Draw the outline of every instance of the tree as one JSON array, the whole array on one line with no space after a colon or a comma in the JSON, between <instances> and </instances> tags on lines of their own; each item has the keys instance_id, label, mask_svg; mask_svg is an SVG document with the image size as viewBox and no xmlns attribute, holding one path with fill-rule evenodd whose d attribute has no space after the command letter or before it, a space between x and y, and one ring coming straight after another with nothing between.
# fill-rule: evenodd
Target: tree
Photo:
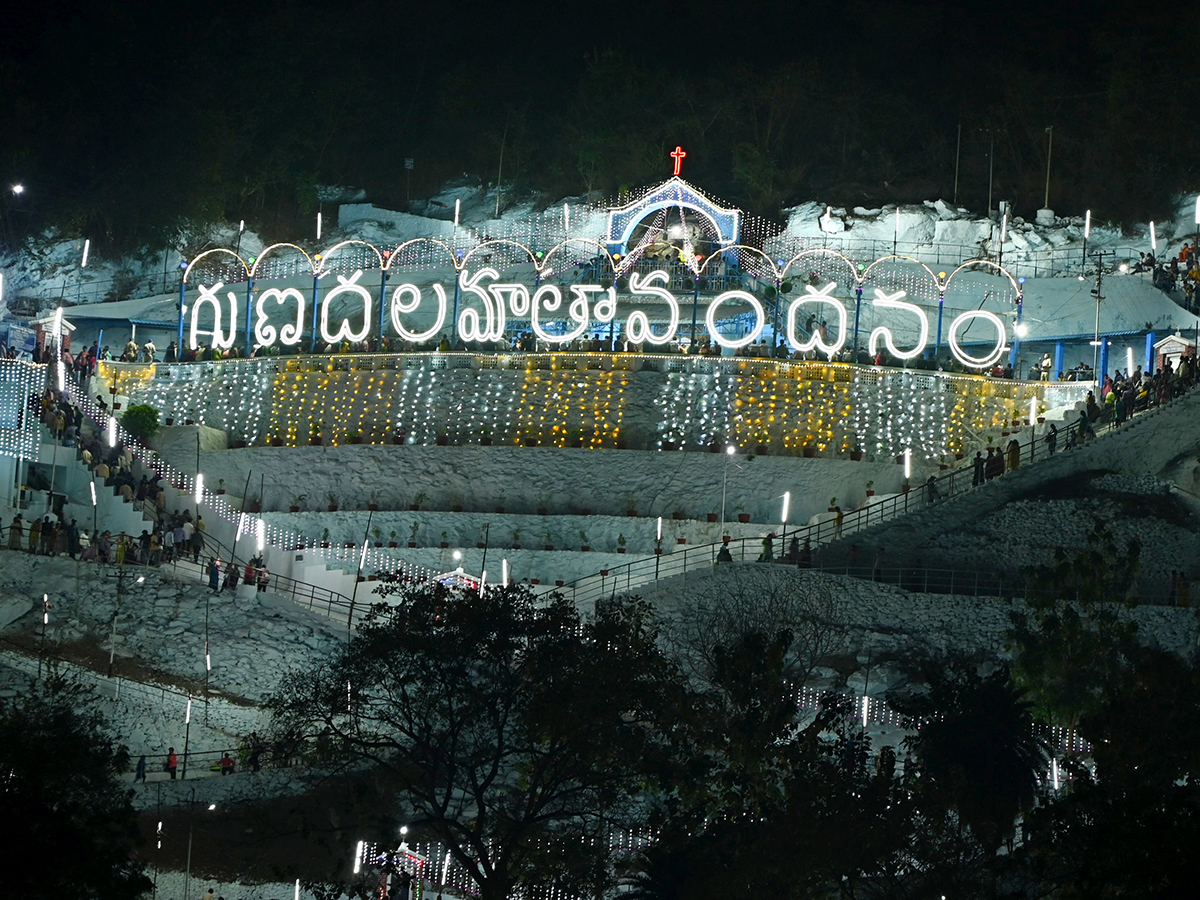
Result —
<instances>
[{"instance_id":1,"label":"tree","mask_svg":"<svg viewBox=\"0 0 1200 900\"><path fill-rule=\"evenodd\" d=\"M673 668L657 649L646 606L638 601L610 601L595 617L583 618L570 603L557 595L547 603L521 587L452 591L441 585L410 587L393 582L382 590L393 606L378 605L350 643L330 660L286 677L271 704L276 731L289 735L320 735L349 760L380 766L397 778L414 817L407 822L442 840L475 880L483 900L503 900L517 885L575 887L604 880L609 830L623 823L641 786L639 774L654 750L654 706L668 690Z\"/></svg>"},{"instance_id":2,"label":"tree","mask_svg":"<svg viewBox=\"0 0 1200 900\"><path fill-rule=\"evenodd\" d=\"M739 566L731 568L722 578L702 581L687 594L686 605L664 626L664 638L686 673L698 682L712 684L717 671L717 656L741 639L753 635L789 636L780 661L781 674L794 688L803 686L822 659L834 649L836 637L833 619L837 580L817 575L797 579L794 572L776 571L760 566Z\"/></svg>"},{"instance_id":3,"label":"tree","mask_svg":"<svg viewBox=\"0 0 1200 900\"><path fill-rule=\"evenodd\" d=\"M1003 667L984 677L968 661L952 659L939 664L927 664L923 668L928 691L893 700L893 705L908 717L905 726L910 733L903 743L914 755L922 778L917 793L946 807L952 807L986 850L994 851L1013 834L1016 817L1033 806L1039 777L1049 760L1044 740L1035 731L1029 703Z\"/></svg>"},{"instance_id":4,"label":"tree","mask_svg":"<svg viewBox=\"0 0 1200 900\"><path fill-rule=\"evenodd\" d=\"M159 430L159 411L154 407L147 404L137 404L129 407L122 416L121 424L130 435L140 440L144 440L153 436Z\"/></svg>"},{"instance_id":5,"label":"tree","mask_svg":"<svg viewBox=\"0 0 1200 900\"><path fill-rule=\"evenodd\" d=\"M6 895L30 899L74 897L96 900L135 900L152 885L132 855L136 834L136 822L130 792L118 779L128 768L128 752L108 736L105 720L92 704L94 699L80 686L54 675L36 683L21 697L0 699L0 842L9 860L3 876Z\"/></svg>"}]
</instances>

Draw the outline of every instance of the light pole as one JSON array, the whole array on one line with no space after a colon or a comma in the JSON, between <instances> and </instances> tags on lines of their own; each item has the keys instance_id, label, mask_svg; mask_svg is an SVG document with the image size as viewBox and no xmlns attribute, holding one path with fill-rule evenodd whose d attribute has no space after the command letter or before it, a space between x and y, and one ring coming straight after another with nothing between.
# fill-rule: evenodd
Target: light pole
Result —
<instances>
[{"instance_id":1,"label":"light pole","mask_svg":"<svg viewBox=\"0 0 1200 900\"><path fill-rule=\"evenodd\" d=\"M1049 194L1052 150L1053 126L1046 126L1045 131L1048 136L1048 145L1046 174L1045 191L1043 208L1049 209Z\"/></svg>"},{"instance_id":2,"label":"light pole","mask_svg":"<svg viewBox=\"0 0 1200 900\"><path fill-rule=\"evenodd\" d=\"M728 464L731 457L736 454L737 450L736 446L732 445L728 445L725 449L725 461L723 469L722 490L721 515L721 524L723 533L725 522L725 518L727 487Z\"/></svg>"},{"instance_id":3,"label":"light pole","mask_svg":"<svg viewBox=\"0 0 1200 900\"><path fill-rule=\"evenodd\" d=\"M115 654L115 637L120 608L124 590L125 567L123 563L118 567L116 601L111 621L110 634L110 658L108 663L107 676L112 678ZM143 584L145 580L144 576L139 576L135 584Z\"/></svg>"},{"instance_id":4,"label":"light pole","mask_svg":"<svg viewBox=\"0 0 1200 900\"><path fill-rule=\"evenodd\" d=\"M190 792L189 807L189 823L185 875L185 881L184 900L189 900L190 894L190 868L192 853L194 824L195 794L195 788L193 787ZM210 803L207 810L211 811L216 809L216 803ZM186 765L186 755L185 757L185 767Z\"/></svg>"}]
</instances>

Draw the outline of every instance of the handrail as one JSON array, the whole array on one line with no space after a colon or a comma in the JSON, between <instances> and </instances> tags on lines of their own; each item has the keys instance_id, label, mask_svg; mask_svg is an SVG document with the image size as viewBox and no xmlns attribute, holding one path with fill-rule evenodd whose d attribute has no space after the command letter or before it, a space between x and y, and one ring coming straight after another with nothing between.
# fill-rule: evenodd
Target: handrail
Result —
<instances>
[{"instance_id":1,"label":"handrail","mask_svg":"<svg viewBox=\"0 0 1200 900\"><path fill-rule=\"evenodd\" d=\"M188 476L166 463L158 454L143 447L126 432L119 422L99 413L90 397L85 395L74 382L67 379L64 392L101 431L115 423L115 439L133 451L134 457L147 471L157 473L178 490L186 491L189 479L194 483L194 476ZM438 573L426 567L410 563L390 555L376 552L368 555L372 569L404 579L420 579L432 577ZM265 542L281 550L290 551L306 542L306 538L290 530L263 521ZM203 498L214 514L234 525L243 516L257 515L237 510L221 495L206 489ZM321 555L328 556L323 551L317 550Z\"/></svg>"},{"instance_id":2,"label":"handrail","mask_svg":"<svg viewBox=\"0 0 1200 900\"><path fill-rule=\"evenodd\" d=\"M740 538L687 547L684 550L642 557L617 568L609 568L564 584L546 588L546 593L558 591L570 597L575 603L593 603L618 591L717 565L717 553L726 544L735 561L758 561L754 546L763 547L769 538ZM780 525L782 558L791 539L810 544L816 554L821 547L907 513L924 510L955 496L986 486L986 482L1004 475L985 478L985 485L974 485L974 472L969 468L958 468L899 494L845 513L840 526L834 518L788 529ZM1040 437L1031 432L1031 439L1025 445L1018 440L1020 461L1030 465L1051 455L1046 445L1046 435ZM1078 423L1066 422L1057 435L1056 453L1070 450ZM1094 440L1102 434L1111 434L1118 426L1107 419L1112 410L1104 409L1096 423L1090 423ZM1158 407L1157 398L1147 396L1147 407L1134 411L1133 416ZM844 574L861 577L859 567ZM1000 455L1005 458L1005 474L1010 471L1003 447ZM1180 395L1195 384L1181 385ZM873 577L878 570L873 565L869 570ZM819 562L809 567L821 569Z\"/></svg>"}]
</instances>

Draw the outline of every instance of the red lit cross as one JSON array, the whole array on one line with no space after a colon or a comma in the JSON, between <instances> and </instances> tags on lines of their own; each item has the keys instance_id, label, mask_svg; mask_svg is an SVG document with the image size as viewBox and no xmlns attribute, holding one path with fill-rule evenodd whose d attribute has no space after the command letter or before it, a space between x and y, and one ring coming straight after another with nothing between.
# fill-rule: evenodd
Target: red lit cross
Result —
<instances>
[{"instance_id":1,"label":"red lit cross","mask_svg":"<svg viewBox=\"0 0 1200 900\"><path fill-rule=\"evenodd\" d=\"M682 159L688 155L680 146L677 146L673 152L669 154L674 161L674 170L673 174L677 177L680 173Z\"/></svg>"}]
</instances>

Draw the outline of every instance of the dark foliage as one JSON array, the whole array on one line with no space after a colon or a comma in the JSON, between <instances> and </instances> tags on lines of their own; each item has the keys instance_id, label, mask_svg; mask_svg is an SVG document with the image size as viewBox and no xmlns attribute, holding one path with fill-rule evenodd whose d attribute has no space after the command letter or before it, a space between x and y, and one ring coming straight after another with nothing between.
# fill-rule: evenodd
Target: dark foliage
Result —
<instances>
[{"instance_id":1,"label":"dark foliage","mask_svg":"<svg viewBox=\"0 0 1200 900\"><path fill-rule=\"evenodd\" d=\"M3 875L4 895L32 900L71 897L83 900L133 900L152 886L132 857L136 827L130 792L118 781L128 764L127 752L108 737L102 715L90 709L91 700L82 688L53 676L32 686L28 693L18 698L0 700L0 843L8 860Z\"/></svg>"}]
</instances>

